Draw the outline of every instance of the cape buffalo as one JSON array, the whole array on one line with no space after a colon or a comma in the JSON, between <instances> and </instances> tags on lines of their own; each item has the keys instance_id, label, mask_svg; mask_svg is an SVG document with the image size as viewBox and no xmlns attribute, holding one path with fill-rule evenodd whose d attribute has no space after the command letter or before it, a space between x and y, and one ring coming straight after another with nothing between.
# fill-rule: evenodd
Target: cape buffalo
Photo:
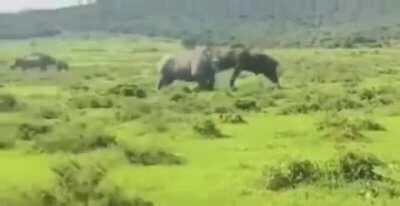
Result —
<instances>
[{"instance_id":1,"label":"cape buffalo","mask_svg":"<svg viewBox=\"0 0 400 206\"><path fill-rule=\"evenodd\" d=\"M11 67L11 69L21 68L24 70L35 68L37 67L41 69L42 71L47 70L47 67L51 65L55 65L59 71L64 70L68 70L69 67L67 63L63 61L60 61L48 55L40 53L34 53L30 55L20 58L16 58L15 62Z\"/></svg>"},{"instance_id":2,"label":"cape buffalo","mask_svg":"<svg viewBox=\"0 0 400 206\"><path fill-rule=\"evenodd\" d=\"M260 53L253 53L248 49L244 47L238 46L233 46L226 52L220 52L217 56L217 66L219 71L227 70L228 69L233 68L234 72L230 80L230 86L233 90L235 87L235 82L238 77L242 71L246 71L251 72L255 74L261 74L270 80L280 88L280 85L277 73L277 68L279 65L278 61L272 58L267 55Z\"/></svg>"},{"instance_id":3,"label":"cape buffalo","mask_svg":"<svg viewBox=\"0 0 400 206\"><path fill-rule=\"evenodd\" d=\"M159 70L161 74L161 78L158 84L158 89L162 89L162 88L171 84L176 80L180 80L192 82L197 82L200 89L212 90L214 88L215 78L215 71L213 65L213 58L212 54L211 49L207 48L197 48L195 49L174 57L169 57L165 59L161 62Z\"/></svg>"}]
</instances>

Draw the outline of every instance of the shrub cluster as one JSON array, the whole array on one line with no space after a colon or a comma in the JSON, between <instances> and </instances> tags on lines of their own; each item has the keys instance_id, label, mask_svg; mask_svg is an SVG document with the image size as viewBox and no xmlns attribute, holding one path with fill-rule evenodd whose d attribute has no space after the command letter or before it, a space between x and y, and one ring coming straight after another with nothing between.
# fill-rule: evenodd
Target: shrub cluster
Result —
<instances>
[{"instance_id":1,"label":"shrub cluster","mask_svg":"<svg viewBox=\"0 0 400 206\"><path fill-rule=\"evenodd\" d=\"M147 93L144 89L137 85L133 84L120 84L116 86L110 89L109 89L108 93L122 96L129 97L145 98L147 97Z\"/></svg>"},{"instance_id":2,"label":"shrub cluster","mask_svg":"<svg viewBox=\"0 0 400 206\"><path fill-rule=\"evenodd\" d=\"M336 159L324 162L312 162L308 160L294 161L288 163L280 167L268 167L265 173L266 183L266 188L275 191L293 189L301 185L319 184L331 187L345 186L345 184L358 182L361 181L377 183L385 183L392 184L393 180L376 172L379 167L385 166L385 163L381 161L373 155L352 152L348 152Z\"/></svg>"},{"instance_id":3,"label":"shrub cluster","mask_svg":"<svg viewBox=\"0 0 400 206\"><path fill-rule=\"evenodd\" d=\"M217 126L215 122L212 120L209 119L201 121L194 125L193 130L194 128L194 131L203 136L209 138L221 138L225 137L225 136Z\"/></svg>"},{"instance_id":4,"label":"shrub cluster","mask_svg":"<svg viewBox=\"0 0 400 206\"><path fill-rule=\"evenodd\" d=\"M0 112L8 111L12 110L16 108L18 104L16 97L10 94L0 94Z\"/></svg>"},{"instance_id":5,"label":"shrub cluster","mask_svg":"<svg viewBox=\"0 0 400 206\"><path fill-rule=\"evenodd\" d=\"M349 117L339 113L335 113L327 116L323 119L317 123L317 129L323 131L327 131L328 135L332 135L340 139L355 140L363 139L364 135L362 133L363 130L370 131L384 131L386 130L384 126L378 123L373 120L365 118L364 119L356 118L349 118Z\"/></svg>"},{"instance_id":6,"label":"shrub cluster","mask_svg":"<svg viewBox=\"0 0 400 206\"><path fill-rule=\"evenodd\" d=\"M62 151L66 152L79 153L98 149L107 148L111 147L117 144L116 137L106 132L102 126L89 124L91 125L75 123L68 123L60 125L54 128L51 132L36 138L35 145L38 149L47 152L57 152Z\"/></svg>"},{"instance_id":7,"label":"shrub cluster","mask_svg":"<svg viewBox=\"0 0 400 206\"><path fill-rule=\"evenodd\" d=\"M140 148L129 148L125 149L125 155L130 163L133 164L137 164L146 166L157 165L178 165L183 164L184 160L179 156L169 152L163 149L152 147L154 148L146 148L148 149Z\"/></svg>"},{"instance_id":8,"label":"shrub cluster","mask_svg":"<svg viewBox=\"0 0 400 206\"><path fill-rule=\"evenodd\" d=\"M92 94L90 95L84 95L73 97L68 100L69 105L70 105L75 108L81 109L90 108L112 108L114 105L114 101L109 97Z\"/></svg>"}]
</instances>

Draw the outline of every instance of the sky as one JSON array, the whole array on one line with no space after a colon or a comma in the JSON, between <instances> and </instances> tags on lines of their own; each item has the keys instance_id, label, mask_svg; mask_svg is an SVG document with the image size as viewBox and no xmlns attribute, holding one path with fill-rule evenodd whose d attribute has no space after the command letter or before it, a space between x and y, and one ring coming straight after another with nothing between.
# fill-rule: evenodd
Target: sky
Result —
<instances>
[{"instance_id":1,"label":"sky","mask_svg":"<svg viewBox=\"0 0 400 206\"><path fill-rule=\"evenodd\" d=\"M79 1L77 0L0 0L0 13L9 12L16 12L29 9L49 9L56 8L73 5L77 3Z\"/></svg>"}]
</instances>

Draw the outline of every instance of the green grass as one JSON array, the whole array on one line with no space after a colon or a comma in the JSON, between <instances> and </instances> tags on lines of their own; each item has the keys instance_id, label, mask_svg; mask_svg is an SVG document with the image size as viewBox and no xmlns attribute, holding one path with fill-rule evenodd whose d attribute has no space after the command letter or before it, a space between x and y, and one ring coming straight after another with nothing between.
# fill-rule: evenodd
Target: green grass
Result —
<instances>
[{"instance_id":1,"label":"green grass","mask_svg":"<svg viewBox=\"0 0 400 206\"><path fill-rule=\"evenodd\" d=\"M187 94L182 91L184 86L194 87L189 83L179 82L162 91L155 91L158 74L156 68L158 61L163 55L176 53L183 50L177 41L124 36L116 38L82 39L77 37L60 39L37 39L33 48L28 41L16 41L4 42L0 48L0 60L8 64L0 64L0 93L12 94L18 102L18 108L0 113L0 135L15 138L15 146L8 148L0 149L0 205L40 205L40 192L52 189L56 183L54 174L51 169L56 161L68 157L83 159L93 157L106 165L108 172L97 188L106 190L118 186L127 194L141 197L162 206L211 205L225 206L240 205L276 205L289 206L346 205L353 206L376 205L399 205L400 199L383 196L372 198L359 195L360 188L352 184L335 189L314 185L305 185L292 190L276 192L267 190L263 174L264 168L292 160L302 160L323 161L331 159L347 151L360 151L374 154L390 165L386 171L392 179L400 180L400 157L397 153L400 133L399 123L400 77L400 51L391 48L354 50L296 49L275 49L266 51L281 62L282 90L273 89L272 84L261 77L248 75L238 80L238 92L230 92L228 88L229 72L218 74L217 91ZM71 124L100 126L106 134L116 135L117 146L87 150L83 153L59 152L48 153L35 147L36 143L45 137L39 136L30 141L16 139L15 134L20 124L44 121L66 132ZM338 108L344 108L343 115L373 119L385 127L386 131L361 131L365 138L359 141L334 139L318 129L318 122L326 116L337 112ZM61 73L33 71L25 72L8 70L8 65L18 56L28 54L32 51L44 51L71 63L70 71ZM131 146L152 149L161 148L184 159L183 164L146 166L129 164L123 155L125 147ZM77 108L68 103L70 98L81 97L84 102L92 94L112 99L114 105L110 108ZM108 90L120 84L135 84L146 90L148 97L143 99L107 94ZM205 138L194 131L193 126L203 119L213 119L226 138ZM225 107L233 113L241 115L245 120L245 124L234 124L224 123L213 110L218 107ZM254 99L262 107L260 111L240 111L234 105L238 99ZM43 107L50 107L62 113L58 119L43 119L37 112ZM116 118L117 111L135 112L135 118L122 121ZM346 99L353 99L363 106L355 108L341 105ZM361 98L362 90L372 88L373 98L366 100ZM176 102L169 100L176 94L183 94L185 99ZM88 90L76 89L78 86L87 86ZM389 103L382 103L381 99L390 100L394 100ZM77 135L78 131L73 130L69 135ZM378 88L389 88L383 92Z\"/></svg>"}]
</instances>

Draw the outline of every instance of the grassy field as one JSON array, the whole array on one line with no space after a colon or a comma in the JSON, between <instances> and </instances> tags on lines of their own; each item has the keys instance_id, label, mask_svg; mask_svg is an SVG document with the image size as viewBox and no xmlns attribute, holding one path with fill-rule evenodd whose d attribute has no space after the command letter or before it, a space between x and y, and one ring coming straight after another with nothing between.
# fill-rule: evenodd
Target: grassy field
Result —
<instances>
[{"instance_id":1,"label":"grassy field","mask_svg":"<svg viewBox=\"0 0 400 206\"><path fill-rule=\"evenodd\" d=\"M179 82L159 92L155 89L158 78L157 63L165 54L174 54L183 50L178 42L173 40L123 36L117 37L39 39L31 41L1 41L0 47L0 205L15 206L70 205L136 205L184 206L209 205L227 206L242 205L269 205L296 206L337 205L360 206L371 205L394 206L400 204L400 158L398 152L400 129L400 51L396 49L356 49L352 50L296 49L275 49L264 51L281 61L280 73L283 89L274 89L271 83L261 77L245 74L238 81L239 91L231 92L228 88L229 72L217 74L217 91L195 93L193 84ZM11 71L9 67L15 57L28 54L35 51L46 52L70 63L69 72Z\"/></svg>"}]
</instances>

